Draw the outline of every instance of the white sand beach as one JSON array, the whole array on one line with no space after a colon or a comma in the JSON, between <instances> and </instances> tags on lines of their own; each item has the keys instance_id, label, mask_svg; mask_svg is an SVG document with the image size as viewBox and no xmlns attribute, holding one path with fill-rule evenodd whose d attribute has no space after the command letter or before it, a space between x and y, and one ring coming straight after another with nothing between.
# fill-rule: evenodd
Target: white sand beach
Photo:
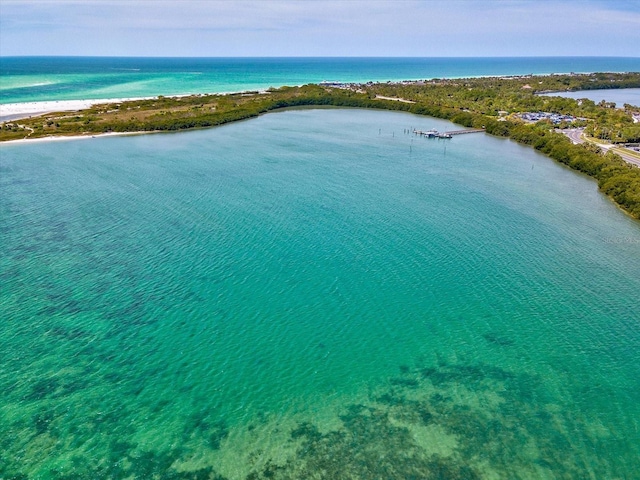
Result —
<instances>
[{"instance_id":1,"label":"white sand beach","mask_svg":"<svg viewBox=\"0 0 640 480\"><path fill-rule=\"evenodd\" d=\"M0 122L19 119L51 112L74 111L89 108L94 105L108 103L118 103L128 101L148 99L157 97L141 97L137 98L94 99L82 100L71 100L49 101L18 103L0 104Z\"/></svg>"},{"instance_id":2,"label":"white sand beach","mask_svg":"<svg viewBox=\"0 0 640 480\"><path fill-rule=\"evenodd\" d=\"M91 139L114 136L123 136L146 135L161 132L155 131L138 131L134 132L112 132L88 134L50 136L33 138L26 138L4 141L0 142L0 148L4 146L11 145L29 143L39 143L50 142L67 141L87 139Z\"/></svg>"}]
</instances>

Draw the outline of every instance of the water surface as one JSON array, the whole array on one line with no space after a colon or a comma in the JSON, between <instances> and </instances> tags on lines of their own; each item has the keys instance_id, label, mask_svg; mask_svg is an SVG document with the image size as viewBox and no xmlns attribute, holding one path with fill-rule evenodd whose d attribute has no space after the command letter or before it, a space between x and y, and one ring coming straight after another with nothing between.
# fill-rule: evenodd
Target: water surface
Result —
<instances>
[{"instance_id":1,"label":"water surface","mask_svg":"<svg viewBox=\"0 0 640 480\"><path fill-rule=\"evenodd\" d=\"M617 108L623 108L624 104L628 104L636 106L640 106L640 88L626 88L624 89L609 89L585 90L569 92L559 92L543 94L547 96L559 96L567 98L580 99L586 98L598 103L602 101L615 103Z\"/></svg>"},{"instance_id":2,"label":"water surface","mask_svg":"<svg viewBox=\"0 0 640 480\"><path fill-rule=\"evenodd\" d=\"M233 92L265 89L271 87L290 86L327 81L354 82L410 80L465 77L611 71L615 72L640 71L640 58L616 57L525 57L447 58L197 58L108 57L0 57L0 104L26 102L61 100L123 98L163 95Z\"/></svg>"},{"instance_id":3,"label":"water surface","mask_svg":"<svg viewBox=\"0 0 640 480\"><path fill-rule=\"evenodd\" d=\"M401 113L362 110L304 109L276 113L214 129L178 133L0 146L2 174L0 288L0 477L57 478L307 478L324 473L324 478L429 478L633 478L640 469L640 367L636 357L640 347L640 227L598 192L595 183L514 142L474 133L443 141L417 138L405 131L453 128L448 122Z\"/></svg>"}]
</instances>

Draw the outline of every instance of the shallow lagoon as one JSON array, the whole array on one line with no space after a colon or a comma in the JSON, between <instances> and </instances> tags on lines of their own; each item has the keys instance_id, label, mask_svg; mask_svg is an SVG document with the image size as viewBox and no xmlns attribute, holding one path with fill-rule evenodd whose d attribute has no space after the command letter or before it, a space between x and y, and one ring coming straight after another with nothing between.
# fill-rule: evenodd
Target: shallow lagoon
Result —
<instances>
[{"instance_id":1,"label":"shallow lagoon","mask_svg":"<svg viewBox=\"0 0 640 480\"><path fill-rule=\"evenodd\" d=\"M604 90L600 89L594 90L585 90L570 92L558 92L542 94L548 96L559 96L567 98L579 99L586 98L598 103L603 101L616 103L616 108L623 108L624 104L640 106L640 89L636 88L625 88L623 89L608 89Z\"/></svg>"},{"instance_id":2,"label":"shallow lagoon","mask_svg":"<svg viewBox=\"0 0 640 480\"><path fill-rule=\"evenodd\" d=\"M108 477L215 478L308 478L401 478L416 477L457 478L629 478L640 469L638 332L640 273L640 226L598 193L595 183L514 142L474 133L440 141L415 138L406 129L457 128L443 121L393 112L322 109L286 111L214 129L174 134L1 146L2 222L0 369L2 443L0 476L46 478Z\"/></svg>"}]
</instances>

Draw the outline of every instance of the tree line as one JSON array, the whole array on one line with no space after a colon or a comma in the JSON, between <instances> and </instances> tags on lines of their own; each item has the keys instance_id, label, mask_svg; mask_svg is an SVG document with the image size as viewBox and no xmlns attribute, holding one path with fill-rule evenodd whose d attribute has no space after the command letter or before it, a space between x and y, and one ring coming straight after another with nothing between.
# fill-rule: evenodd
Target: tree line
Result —
<instances>
[{"instance_id":1,"label":"tree line","mask_svg":"<svg viewBox=\"0 0 640 480\"><path fill-rule=\"evenodd\" d=\"M95 106L89 109L73 113L56 113L30 119L4 123L0 129L0 141L27 137L34 138L51 135L69 135L128 132L174 131L210 127L249 118L283 108L302 106L327 106L369 108L403 111L440 118L469 128L484 128L488 134L509 138L536 149L558 161L597 180L600 189L634 217L640 219L640 169L627 163L613 153L601 154L589 145L573 145L566 136L555 132L555 127L546 120L527 125L512 114L528 111L542 111L570 115L580 119L577 124L586 126L588 135L613 142L640 141L640 124L634 124L631 113L640 110L637 106L626 105L623 110L597 104L593 101L535 95L541 91L574 89L640 87L640 74L592 74L588 75L503 77L471 79L448 79L414 82L355 85L344 85L340 88L318 85L272 89L267 92L249 92L227 95L196 95L178 98L160 97L153 99ZM410 103L384 99L379 96L401 98L415 103Z\"/></svg>"}]
</instances>

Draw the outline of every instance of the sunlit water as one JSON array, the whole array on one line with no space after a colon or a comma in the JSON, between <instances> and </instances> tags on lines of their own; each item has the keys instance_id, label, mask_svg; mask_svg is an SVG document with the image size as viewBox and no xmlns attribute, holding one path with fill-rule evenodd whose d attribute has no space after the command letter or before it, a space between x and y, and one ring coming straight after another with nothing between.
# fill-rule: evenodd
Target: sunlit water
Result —
<instances>
[{"instance_id":1,"label":"sunlit water","mask_svg":"<svg viewBox=\"0 0 640 480\"><path fill-rule=\"evenodd\" d=\"M541 57L433 58L149 58L123 57L0 57L0 104L58 100L96 99L206 93L234 92L329 81L350 82L386 81L506 75L544 74L578 72L615 72L640 71L640 58L626 57Z\"/></svg>"},{"instance_id":2,"label":"sunlit water","mask_svg":"<svg viewBox=\"0 0 640 480\"><path fill-rule=\"evenodd\" d=\"M361 110L303 109L272 114L215 129L178 133L0 146L0 276L0 478L466 478L634 478L640 470L640 301L640 226L599 193L594 182L512 142L477 134L432 141L407 134L408 129L456 129L447 122L400 113Z\"/></svg>"},{"instance_id":3,"label":"sunlit water","mask_svg":"<svg viewBox=\"0 0 640 480\"><path fill-rule=\"evenodd\" d=\"M617 108L623 108L624 104L628 104L636 106L640 106L640 88L627 88L623 89L610 89L604 90L600 89L592 90L584 90L569 92L558 92L543 94L546 96L558 96L576 99L582 99L586 98L598 103L602 101L615 103Z\"/></svg>"}]
</instances>

